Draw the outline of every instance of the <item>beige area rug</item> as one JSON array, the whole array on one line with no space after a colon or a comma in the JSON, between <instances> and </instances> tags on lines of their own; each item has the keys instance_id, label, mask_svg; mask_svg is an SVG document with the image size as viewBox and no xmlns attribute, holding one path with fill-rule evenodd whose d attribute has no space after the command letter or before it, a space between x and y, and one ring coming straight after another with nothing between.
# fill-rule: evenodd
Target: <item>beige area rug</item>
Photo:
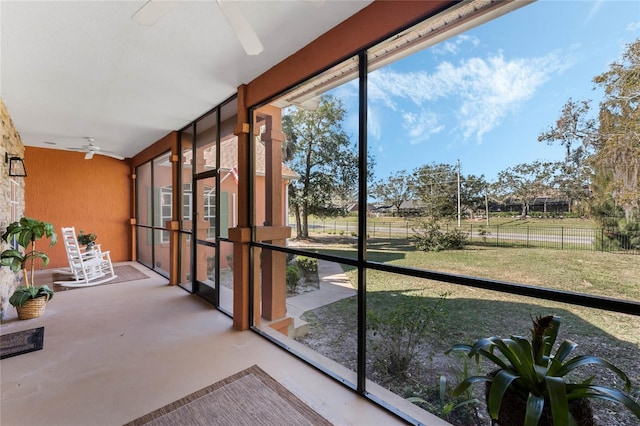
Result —
<instances>
[{"instance_id":1,"label":"beige area rug","mask_svg":"<svg viewBox=\"0 0 640 426\"><path fill-rule=\"evenodd\" d=\"M119 283L136 280L147 279L150 277L135 267L130 265L121 265L119 266L114 266L114 272L117 277L112 280L100 284L95 286ZM70 276L57 272L53 271L47 278L40 276L36 279L38 283L49 284L55 292L70 290L81 288L90 288L88 287L69 287L57 284L51 284L57 281L62 281L69 280Z\"/></svg>"},{"instance_id":2,"label":"beige area rug","mask_svg":"<svg viewBox=\"0 0 640 426\"><path fill-rule=\"evenodd\" d=\"M135 420L124 426L152 425L157 426L194 425L220 425L229 426L244 425L249 426L262 425L266 426L285 425L332 425L330 423L256 365L220 381Z\"/></svg>"}]
</instances>

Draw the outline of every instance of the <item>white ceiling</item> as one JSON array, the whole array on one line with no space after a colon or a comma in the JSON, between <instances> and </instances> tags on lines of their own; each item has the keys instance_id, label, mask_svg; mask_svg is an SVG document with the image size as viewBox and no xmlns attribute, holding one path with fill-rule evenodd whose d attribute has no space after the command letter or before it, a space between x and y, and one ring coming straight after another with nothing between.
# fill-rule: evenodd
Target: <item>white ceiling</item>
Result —
<instances>
[{"instance_id":1,"label":"white ceiling","mask_svg":"<svg viewBox=\"0 0 640 426\"><path fill-rule=\"evenodd\" d=\"M171 131L179 129L233 94L239 85L247 83L370 3L358 0L240 1L244 14L264 45L264 51L256 57L245 53L214 0L179 1L153 26L147 27L136 24L130 17L146 2L142 1L16 1L0 0L1 41L0 92L25 145L60 149L77 148L88 143L86 137L93 137L97 146L125 157L131 157Z\"/></svg>"}]
</instances>

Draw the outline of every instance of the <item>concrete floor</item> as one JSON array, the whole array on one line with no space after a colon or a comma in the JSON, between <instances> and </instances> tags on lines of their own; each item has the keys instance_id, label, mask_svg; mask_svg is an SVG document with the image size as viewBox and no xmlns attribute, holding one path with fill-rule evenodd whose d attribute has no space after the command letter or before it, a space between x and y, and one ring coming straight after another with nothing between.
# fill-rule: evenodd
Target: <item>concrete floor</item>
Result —
<instances>
[{"instance_id":1,"label":"concrete floor","mask_svg":"<svg viewBox=\"0 0 640 426\"><path fill-rule=\"evenodd\" d=\"M0 328L3 334L41 326L45 326L44 349L2 360L0 364L1 388L0 423L4 426L18 425L23 426L121 425L250 366L255 363L335 425L392 425L405 423L251 331L239 332L232 329L230 319L199 298L177 287L167 286L167 280L137 263L129 263L150 275L150 279L57 292L43 317L25 321L19 321L12 307ZM422 415L421 421L429 425L446 424L435 417Z\"/></svg>"}]
</instances>

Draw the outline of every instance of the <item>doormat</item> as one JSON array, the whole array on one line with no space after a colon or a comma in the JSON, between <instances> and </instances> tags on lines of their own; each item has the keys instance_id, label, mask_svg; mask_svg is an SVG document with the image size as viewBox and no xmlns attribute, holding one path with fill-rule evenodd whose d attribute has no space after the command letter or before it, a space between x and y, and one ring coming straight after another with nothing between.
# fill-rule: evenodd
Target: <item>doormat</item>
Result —
<instances>
[{"instance_id":1,"label":"doormat","mask_svg":"<svg viewBox=\"0 0 640 426\"><path fill-rule=\"evenodd\" d=\"M124 426L152 425L157 426L172 426L180 424L197 425L288 425L331 426L329 422L256 365L222 380L135 420Z\"/></svg>"},{"instance_id":2,"label":"doormat","mask_svg":"<svg viewBox=\"0 0 640 426\"><path fill-rule=\"evenodd\" d=\"M0 336L0 359L3 359L22 354L42 349L43 347L44 331L44 327L40 327L31 329L7 334Z\"/></svg>"}]
</instances>

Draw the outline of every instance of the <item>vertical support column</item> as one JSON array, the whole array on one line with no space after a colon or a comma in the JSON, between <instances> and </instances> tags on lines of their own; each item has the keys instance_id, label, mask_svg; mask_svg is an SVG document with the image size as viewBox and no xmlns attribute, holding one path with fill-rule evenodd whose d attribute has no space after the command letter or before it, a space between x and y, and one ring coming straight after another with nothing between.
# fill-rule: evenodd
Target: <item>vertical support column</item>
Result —
<instances>
[{"instance_id":1,"label":"vertical support column","mask_svg":"<svg viewBox=\"0 0 640 426\"><path fill-rule=\"evenodd\" d=\"M181 222L174 220L166 222L165 227L170 231L170 266L169 285L175 286L180 283L179 268L179 261L180 235L179 231Z\"/></svg>"},{"instance_id":2,"label":"vertical support column","mask_svg":"<svg viewBox=\"0 0 640 426\"><path fill-rule=\"evenodd\" d=\"M250 288L249 284L250 274L249 275L250 251L251 232L250 228L243 228L238 227L229 229L229 238L233 243L233 287L234 291L233 296L233 327L237 330L246 330L250 327L249 306L249 294Z\"/></svg>"},{"instance_id":3,"label":"vertical support column","mask_svg":"<svg viewBox=\"0 0 640 426\"><path fill-rule=\"evenodd\" d=\"M233 284L234 288L233 299L233 327L237 330L247 330L250 325L249 289L250 251L249 244L251 240L250 217L249 168L249 127L250 118L246 104L246 86L242 85L238 89L238 106L237 125L233 132L237 137L238 153L238 227L229 229L229 238L233 243Z\"/></svg>"},{"instance_id":4,"label":"vertical support column","mask_svg":"<svg viewBox=\"0 0 640 426\"><path fill-rule=\"evenodd\" d=\"M169 248L169 285L176 286L180 281L179 270L180 236L179 232L180 226L181 209L182 205L182 192L180 174L180 160L181 156L179 152L177 137L175 139L172 148L172 154L170 158L172 174L172 207L172 220L167 222L165 226L169 231L169 237L170 241Z\"/></svg>"},{"instance_id":5,"label":"vertical support column","mask_svg":"<svg viewBox=\"0 0 640 426\"><path fill-rule=\"evenodd\" d=\"M249 128L250 116L245 102L246 90L246 86L243 85L238 88L238 106L237 125L233 132L237 136L238 152L238 227L247 229L250 225L250 213L249 208L250 204L249 183L250 178L249 173L250 168L249 165Z\"/></svg>"},{"instance_id":6,"label":"vertical support column","mask_svg":"<svg viewBox=\"0 0 640 426\"><path fill-rule=\"evenodd\" d=\"M131 261L137 261L137 245L136 247L137 235L137 221L135 217L131 218L130 219L130 228L131 236L130 234L131 242L131 257L130 255Z\"/></svg>"},{"instance_id":7,"label":"vertical support column","mask_svg":"<svg viewBox=\"0 0 640 426\"><path fill-rule=\"evenodd\" d=\"M286 138L281 129L280 109L270 108L269 115L264 115L265 131L262 135L262 140L265 144L265 172L266 184L265 188L266 226L271 227L278 227L284 225L283 211L282 176L282 144ZM269 250L262 250L262 316L269 321L280 319L286 316L286 254ZM286 240L271 240L274 245L284 245Z\"/></svg>"},{"instance_id":8,"label":"vertical support column","mask_svg":"<svg viewBox=\"0 0 640 426\"><path fill-rule=\"evenodd\" d=\"M274 117L270 115L265 117L265 131L262 135L262 140L265 144L265 165L266 187L266 214L267 226L280 226L284 224L282 201L283 201L282 186L282 145L285 139L285 136L281 129L280 117Z\"/></svg>"},{"instance_id":9,"label":"vertical support column","mask_svg":"<svg viewBox=\"0 0 640 426\"><path fill-rule=\"evenodd\" d=\"M137 221L137 176L135 172L135 168L131 167L131 191L130 206L131 216L129 221L130 227L130 250L131 248L130 257L130 261L137 261L137 247L136 243L137 239L137 225L136 227Z\"/></svg>"},{"instance_id":10,"label":"vertical support column","mask_svg":"<svg viewBox=\"0 0 640 426\"><path fill-rule=\"evenodd\" d=\"M253 304L252 308L253 324L258 328L261 324L262 315L261 304L261 276L260 272L261 264L261 260L264 253L262 249L258 248L254 248L253 265L253 269L255 272L253 278Z\"/></svg>"}]
</instances>

